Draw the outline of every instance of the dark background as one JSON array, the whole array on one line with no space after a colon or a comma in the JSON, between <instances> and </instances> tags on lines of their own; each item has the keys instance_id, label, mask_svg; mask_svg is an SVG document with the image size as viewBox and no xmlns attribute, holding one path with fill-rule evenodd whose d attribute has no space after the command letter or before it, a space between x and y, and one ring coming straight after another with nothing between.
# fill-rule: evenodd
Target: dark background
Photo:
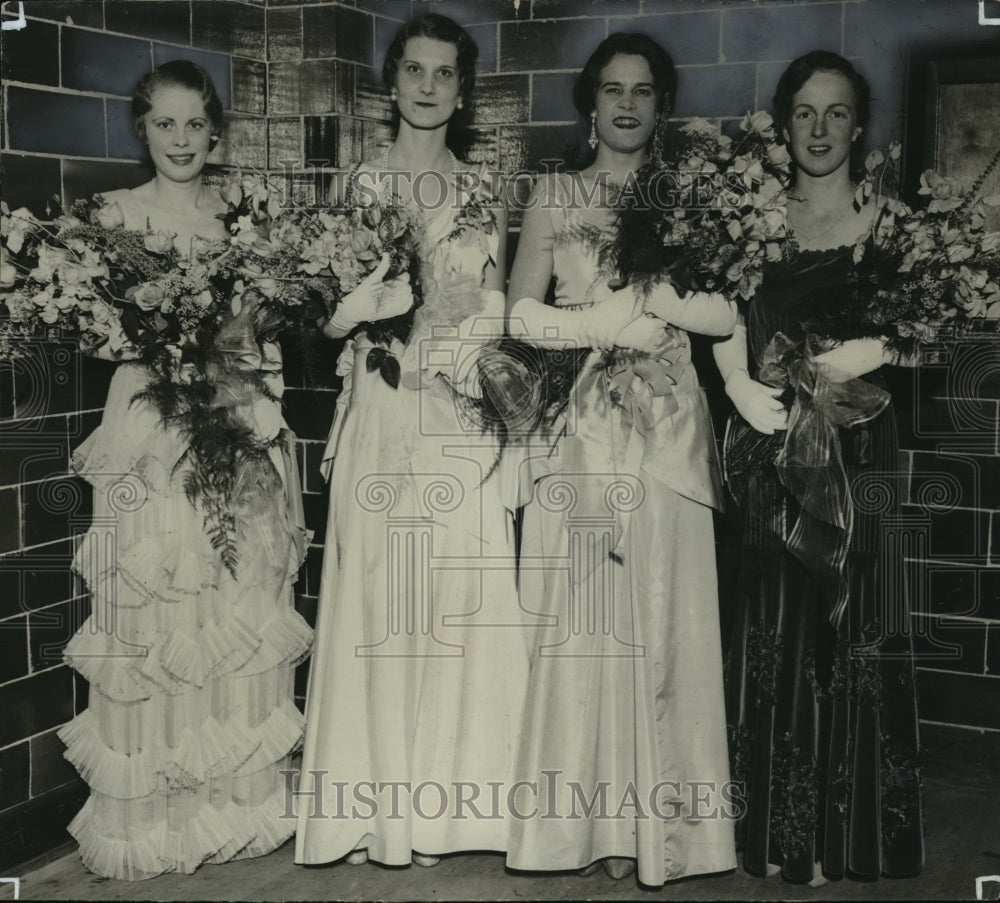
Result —
<instances>
[{"instance_id":1,"label":"dark background","mask_svg":"<svg viewBox=\"0 0 1000 903\"><path fill-rule=\"evenodd\" d=\"M488 162L506 172L538 169L542 159L571 156L585 133L569 102L574 76L601 38L617 30L647 31L669 50L680 68L676 117L698 115L726 122L768 104L786 62L814 48L830 49L851 58L873 86L873 119L866 138L870 147L905 138L909 178L929 159L924 142L924 69L929 59L1000 56L1000 26L979 25L977 0L519 0L358 0L349 3L267 0L27 0L27 28L3 31L2 193L11 210L25 204L41 217L52 194L65 202L149 179L143 146L130 131L129 102L136 78L158 63L182 56L207 67L227 108L227 139L212 156L216 164L295 172L297 197L315 194L307 160L343 168L391 138L390 107L379 76L384 51L402 19L427 10L441 12L466 25L480 48L479 76L465 134L453 136L468 160ZM26 860L68 839L64 827L87 791L65 759L55 730L86 706L87 687L61 660L61 648L89 613L86 592L68 571L73 539L89 526L90 487L68 474L70 452L99 422L112 365L79 357L72 345L48 343L14 364L0 363L0 868ZM901 495L903 518L885 526L907 549L917 639L921 717L928 727L974 738L985 730L1000 738L1000 345L984 338L941 350L922 371L894 374L902 449L898 473L889 476ZM297 605L310 622L314 617L327 500L317 464L334 410L336 343L310 339L308 361L297 344L287 343L286 417L298 436L307 515L316 535L298 587ZM726 408L710 367L701 368L720 422ZM1000 19L1000 2L987 0L986 11ZM7 2L3 20L13 20L18 3Z\"/></svg>"}]
</instances>

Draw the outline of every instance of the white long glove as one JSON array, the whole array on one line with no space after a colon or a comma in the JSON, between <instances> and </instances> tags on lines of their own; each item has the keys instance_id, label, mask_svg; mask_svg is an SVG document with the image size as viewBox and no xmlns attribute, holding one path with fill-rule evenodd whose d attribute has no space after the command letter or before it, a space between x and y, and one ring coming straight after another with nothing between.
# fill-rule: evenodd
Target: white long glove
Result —
<instances>
[{"instance_id":1,"label":"white long glove","mask_svg":"<svg viewBox=\"0 0 1000 903\"><path fill-rule=\"evenodd\" d=\"M751 379L745 369L737 369L730 374L725 383L725 391L742 417L758 432L769 435L787 428L788 411L778 399L784 389L769 386Z\"/></svg>"},{"instance_id":2,"label":"white long glove","mask_svg":"<svg viewBox=\"0 0 1000 903\"><path fill-rule=\"evenodd\" d=\"M912 358L907 359L886 349L884 340L878 338L850 339L830 350L816 355L815 361L826 378L834 382L842 382L865 375L884 365L916 366L918 359Z\"/></svg>"},{"instance_id":3,"label":"white long glove","mask_svg":"<svg viewBox=\"0 0 1000 903\"><path fill-rule=\"evenodd\" d=\"M644 310L684 330L705 335L730 335L736 326L738 315L737 306L718 293L691 292L681 297L669 282L664 281L655 285L644 303Z\"/></svg>"},{"instance_id":4,"label":"white long glove","mask_svg":"<svg viewBox=\"0 0 1000 903\"><path fill-rule=\"evenodd\" d=\"M606 349L616 346L652 353L663 344L665 322L657 317L643 313L633 292L628 289L612 293L607 299L584 310L563 310L540 302L532 298L523 298L514 303L509 314L507 328L510 335L541 347L551 348L584 347Z\"/></svg>"},{"instance_id":5,"label":"white long glove","mask_svg":"<svg viewBox=\"0 0 1000 903\"><path fill-rule=\"evenodd\" d=\"M390 266L389 254L383 254L379 264L353 291L341 299L329 320L322 328L325 334L334 338L346 335L359 323L376 321L398 316L408 311L413 306L413 297L408 274L404 274L388 282L382 282Z\"/></svg>"}]
</instances>

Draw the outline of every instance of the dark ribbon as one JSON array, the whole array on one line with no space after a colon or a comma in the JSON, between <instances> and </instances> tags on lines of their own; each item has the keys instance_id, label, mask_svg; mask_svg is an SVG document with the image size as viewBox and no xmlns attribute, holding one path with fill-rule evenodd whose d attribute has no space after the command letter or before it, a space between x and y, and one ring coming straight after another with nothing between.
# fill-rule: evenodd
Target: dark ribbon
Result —
<instances>
[{"instance_id":1,"label":"dark ribbon","mask_svg":"<svg viewBox=\"0 0 1000 903\"><path fill-rule=\"evenodd\" d=\"M383 380L393 389L397 389L400 381L400 365L398 360L392 352L382 346L375 346L370 349L366 358L366 368L368 373L378 370Z\"/></svg>"},{"instance_id":2,"label":"dark ribbon","mask_svg":"<svg viewBox=\"0 0 1000 903\"><path fill-rule=\"evenodd\" d=\"M793 393L784 439L773 461L779 480L802 508L784 544L799 559L821 588L830 603L829 621L838 626L846 606L849 587L843 570L853 531L854 511L839 433L840 428L852 428L872 420L888 406L891 397L885 390L855 378L838 383L826 377L814 357L833 346L830 342L810 333L803 342L794 342L781 332L776 334L763 353L757 381ZM773 450L780 438L743 433L727 449L727 478L736 501L743 507L753 503L751 495L761 451L769 447Z\"/></svg>"}]
</instances>

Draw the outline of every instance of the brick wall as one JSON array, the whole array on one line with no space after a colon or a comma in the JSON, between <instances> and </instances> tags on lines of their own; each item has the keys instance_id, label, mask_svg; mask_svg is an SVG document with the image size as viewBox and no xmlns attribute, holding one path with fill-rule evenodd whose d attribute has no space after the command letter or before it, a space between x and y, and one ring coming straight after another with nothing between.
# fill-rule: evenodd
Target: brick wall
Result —
<instances>
[{"instance_id":1,"label":"brick wall","mask_svg":"<svg viewBox=\"0 0 1000 903\"><path fill-rule=\"evenodd\" d=\"M976 0L519 0L354 0L350 2L199 0L27 0L28 29L3 33L3 195L12 208L25 203L41 215L52 193L69 201L103 189L137 184L148 178L142 147L130 133L128 101L135 79L152 65L178 55L195 59L211 71L227 109L228 139L215 153L215 161L297 171L300 192L315 196L312 160L342 167L373 152L390 134L390 110L380 77L381 59L398 25L412 14L432 10L452 16L468 28L481 50L474 102L456 139L467 159L490 162L508 172L538 168L541 159L570 157L586 135L569 101L573 78L597 43L613 30L643 30L664 43L680 69L676 115L736 119L749 109L767 107L779 74L793 57L821 46L854 59L873 84L874 116L867 139L874 146L904 134L906 53L930 45L996 46L1000 33L977 26ZM67 572L72 536L87 526L88 488L67 476L70 450L96 426L110 373L108 366L66 352L69 346L40 348L16 368L0 364L0 768L0 861L19 861L66 838L61 830L84 791L63 759L54 730L85 704L86 689L60 661L60 648L86 613L86 600ZM985 338L942 353L937 366L897 375L905 520L893 527L912 544L912 581L918 610L922 717L930 722L997 731L1000 724L1000 350ZM308 618L314 616L327 498L317 467L338 387L333 371L340 345L317 338L286 344L286 417L299 437L307 517L316 534L298 589L298 607ZM31 826L49 823L49 834Z\"/></svg>"}]
</instances>

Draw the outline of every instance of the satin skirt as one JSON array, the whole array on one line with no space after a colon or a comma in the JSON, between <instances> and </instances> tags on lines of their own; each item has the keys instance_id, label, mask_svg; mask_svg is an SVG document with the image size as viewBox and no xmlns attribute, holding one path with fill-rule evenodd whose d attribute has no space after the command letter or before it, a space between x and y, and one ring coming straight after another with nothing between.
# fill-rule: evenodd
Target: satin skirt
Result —
<instances>
[{"instance_id":1,"label":"satin skirt","mask_svg":"<svg viewBox=\"0 0 1000 903\"><path fill-rule=\"evenodd\" d=\"M508 829L504 806L493 801L510 782L527 678L527 650L517 599L512 520L500 501L493 443L463 423L445 386L393 389L364 363L370 349L359 346L351 363L351 396L341 425L335 425L336 445L331 477L331 501L307 704L307 723L300 788L298 815L295 860L307 864L330 862L363 847L372 860L391 865L409 864L413 852L436 855L464 850L505 850Z\"/></svg>"},{"instance_id":2,"label":"satin skirt","mask_svg":"<svg viewBox=\"0 0 1000 903\"><path fill-rule=\"evenodd\" d=\"M639 882L653 887L681 877L729 870L736 865L726 737L712 507L677 492L643 465L633 474L621 470L630 442L607 434L621 425L600 380L584 375L577 389L586 388L586 397L574 399L572 434L534 472L542 474L525 509L520 561L521 601L531 638L531 673L517 764L508 866L528 870L577 869L605 856L637 858ZM661 420L659 453L696 454L696 449L669 449L670 420Z\"/></svg>"}]
</instances>

